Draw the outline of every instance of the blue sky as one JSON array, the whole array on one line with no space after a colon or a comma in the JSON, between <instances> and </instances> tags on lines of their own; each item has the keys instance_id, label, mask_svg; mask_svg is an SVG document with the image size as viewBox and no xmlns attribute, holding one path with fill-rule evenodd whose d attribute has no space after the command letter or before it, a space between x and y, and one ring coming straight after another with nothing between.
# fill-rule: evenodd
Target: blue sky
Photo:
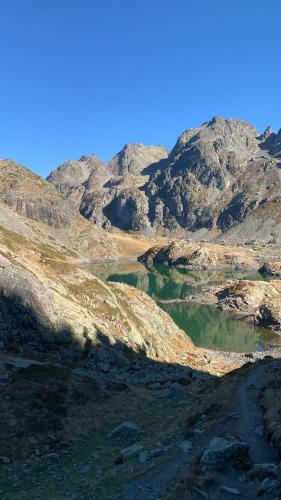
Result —
<instances>
[{"instance_id":1,"label":"blue sky","mask_svg":"<svg viewBox=\"0 0 281 500\"><path fill-rule=\"evenodd\" d=\"M0 0L0 62L1 66L0 91L0 157L15 159L44 176L63 161L94 153L106 161L127 143L164 144L171 148L180 133L187 128L196 126L216 115L247 119L261 131L270 123L276 132L281 126L280 100L281 54L281 4L280 0L122 0Z\"/></svg>"}]
</instances>

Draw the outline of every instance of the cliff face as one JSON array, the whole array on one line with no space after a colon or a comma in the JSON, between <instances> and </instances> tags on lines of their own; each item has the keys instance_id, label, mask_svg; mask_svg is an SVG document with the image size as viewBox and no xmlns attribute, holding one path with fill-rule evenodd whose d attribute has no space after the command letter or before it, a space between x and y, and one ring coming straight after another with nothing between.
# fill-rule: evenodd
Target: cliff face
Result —
<instances>
[{"instance_id":1,"label":"cliff face","mask_svg":"<svg viewBox=\"0 0 281 500\"><path fill-rule=\"evenodd\" d=\"M222 118L216 118L196 129L192 129L184 132L177 142L169 157L168 163L163 171L150 178L146 188L151 204L153 224L157 227L165 226L171 228L186 228L193 231L201 228L212 229L216 228L222 231L226 231L231 227L244 219L259 206L278 194L281 180L277 161L261 150L257 131L249 124L240 120L226 120Z\"/></svg>"},{"instance_id":2,"label":"cliff face","mask_svg":"<svg viewBox=\"0 0 281 500\"><path fill-rule=\"evenodd\" d=\"M81 216L74 205L64 194L60 193L48 182L21 165L9 160L0 160L0 224L5 228L16 232L25 237L44 243L55 241L56 248L66 249L78 258L88 258L113 257L119 254L119 247L104 230L91 224L88 220Z\"/></svg>"},{"instance_id":3,"label":"cliff face","mask_svg":"<svg viewBox=\"0 0 281 500\"><path fill-rule=\"evenodd\" d=\"M74 208L71 203L62 196L58 194L54 188L43 179L21 165L9 160L0 160L0 199L11 208L20 214L25 216L29 219L40 221L54 227L60 227L69 226L77 216Z\"/></svg>"},{"instance_id":4,"label":"cliff face","mask_svg":"<svg viewBox=\"0 0 281 500\"><path fill-rule=\"evenodd\" d=\"M153 147L136 144L128 145L110 161L108 165L98 169L92 169L88 177L89 170L85 171L84 161L75 163L78 173L73 174L73 186L69 189L73 161L67 168L67 163L51 174L48 179L78 205L82 214L98 225L107 227L111 225L127 230L148 230L160 233L181 233L187 230L194 232L201 229L216 234L221 232L226 233L232 228L245 221L262 207L264 212L270 211L271 202L280 204L278 196L281 187L280 160L280 133L274 134L269 128L260 136L255 128L245 121L216 117L197 128L187 130L178 139L175 146L169 154L163 147ZM281 231L278 227L271 230L281 237ZM247 237L245 228L244 240Z\"/></svg>"}]
</instances>

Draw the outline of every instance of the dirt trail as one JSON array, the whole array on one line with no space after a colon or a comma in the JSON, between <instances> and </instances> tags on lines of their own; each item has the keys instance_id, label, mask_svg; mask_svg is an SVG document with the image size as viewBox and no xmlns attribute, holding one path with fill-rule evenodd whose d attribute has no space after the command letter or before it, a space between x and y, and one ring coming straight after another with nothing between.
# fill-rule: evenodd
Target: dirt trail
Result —
<instances>
[{"instance_id":1,"label":"dirt trail","mask_svg":"<svg viewBox=\"0 0 281 500\"><path fill-rule=\"evenodd\" d=\"M247 443L250 447L250 458L252 463L278 463L277 453L266 440L263 434L263 425L262 412L257 398L259 390L263 385L266 373L266 368L264 364L257 364L243 380L239 382L231 403L224 418L216 423L194 439L194 448L189 456L177 447L175 451L175 456L169 461L155 469L154 468L141 478L130 483L118 498L124 500L153 500L160 499L166 490L168 483L177 477L182 469L186 471L188 465L201 450L207 447L209 442L213 437L223 435L232 435ZM244 479L239 482L239 473L231 472L222 474L214 472L215 480L225 486L239 489L242 498L253 499L257 498L255 485ZM225 498L225 492L214 491L212 487L207 498L219 500Z\"/></svg>"},{"instance_id":2,"label":"dirt trail","mask_svg":"<svg viewBox=\"0 0 281 500\"><path fill-rule=\"evenodd\" d=\"M250 457L253 463L259 463L274 462L278 460L277 452L275 450L266 440L263 435L263 426L262 411L257 399L258 392L264 384L265 369L264 365L258 365L250 374L245 381L239 385L236 397L233 404L233 407L239 408L239 418L236 423L235 430L240 438L249 444L250 448Z\"/></svg>"}]
</instances>

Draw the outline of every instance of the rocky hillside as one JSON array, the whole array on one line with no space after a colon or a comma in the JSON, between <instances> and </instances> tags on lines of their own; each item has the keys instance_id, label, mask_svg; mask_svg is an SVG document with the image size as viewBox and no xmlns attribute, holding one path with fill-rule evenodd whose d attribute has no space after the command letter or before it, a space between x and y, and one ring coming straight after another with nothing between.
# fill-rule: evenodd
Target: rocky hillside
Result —
<instances>
[{"instance_id":1,"label":"rocky hillside","mask_svg":"<svg viewBox=\"0 0 281 500\"><path fill-rule=\"evenodd\" d=\"M279 167L280 159L280 131L277 135L268 128L262 136L251 124L241 120L216 117L194 129L189 129L182 134L169 154L164 148L139 145L128 145L110 161L108 165L90 171L85 168L85 162L90 165L90 160L83 159L78 162L69 162L53 172L48 179L61 191L74 200L79 207L82 214L97 224L105 227L116 226L123 229L154 231L162 234L168 232L183 234L187 230L194 234L200 230L213 237L222 233L227 240L230 229L234 231L230 237L234 242L262 236L257 231L261 226L265 241L280 237L281 231L278 220L273 214L280 209L280 199L281 175ZM70 180L74 163L75 169L72 186Z\"/></svg>"},{"instance_id":2,"label":"rocky hillside","mask_svg":"<svg viewBox=\"0 0 281 500\"><path fill-rule=\"evenodd\" d=\"M16 232L27 238L38 242L50 244L56 248L69 251L78 259L91 259L118 256L122 251L118 244L112 239L110 235L100 228L94 226L86 219L82 217L70 201L62 194L57 192L51 184L25 167L11 160L0 160L0 223L3 228Z\"/></svg>"},{"instance_id":3,"label":"rocky hillside","mask_svg":"<svg viewBox=\"0 0 281 500\"><path fill-rule=\"evenodd\" d=\"M1 278L1 329L0 340L4 349L17 353L26 353L45 357L53 354L60 359L77 360L89 357L95 359L96 351L101 348L108 353L97 359L103 372L109 371L115 348L120 354L120 361L130 367L130 360L121 359L123 350L135 352L159 361L176 362L194 352L193 344L189 339L157 305L146 294L122 284L105 283L88 273L77 268L71 257L67 253L56 250L51 245L37 244L15 233L1 228L0 258Z\"/></svg>"}]
</instances>

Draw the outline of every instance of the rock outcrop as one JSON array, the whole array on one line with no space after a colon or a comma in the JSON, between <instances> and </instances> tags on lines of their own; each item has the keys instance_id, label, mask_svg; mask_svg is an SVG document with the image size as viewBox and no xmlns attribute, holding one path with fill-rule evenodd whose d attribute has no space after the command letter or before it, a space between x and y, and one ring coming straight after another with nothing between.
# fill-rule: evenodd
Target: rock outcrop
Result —
<instances>
[{"instance_id":1,"label":"rock outcrop","mask_svg":"<svg viewBox=\"0 0 281 500\"><path fill-rule=\"evenodd\" d=\"M281 329L281 280L265 281L237 280L239 281L230 282L217 286L206 287L197 295L187 297L185 301L214 305L220 309L233 313L237 316L243 318L260 326L279 332Z\"/></svg>"},{"instance_id":2,"label":"rock outcrop","mask_svg":"<svg viewBox=\"0 0 281 500\"><path fill-rule=\"evenodd\" d=\"M266 274L270 276L279 277L281 277L281 262L279 261L274 261L266 263L259 269L260 274L261 273Z\"/></svg>"},{"instance_id":3,"label":"rock outcrop","mask_svg":"<svg viewBox=\"0 0 281 500\"><path fill-rule=\"evenodd\" d=\"M207 243L201 243L187 242L183 240L175 240L167 245L152 247L137 259L142 262L149 262L172 265L190 268L209 269L217 269L221 268L230 269L257 269L258 265L255 259L253 250L236 247L223 246Z\"/></svg>"},{"instance_id":4,"label":"rock outcrop","mask_svg":"<svg viewBox=\"0 0 281 500\"><path fill-rule=\"evenodd\" d=\"M127 230L178 233L203 231L213 237L221 233L228 234L232 227L239 232L231 235L233 240L246 241L252 233L260 239L264 234L267 241L272 239L272 234L276 233L276 238L281 240L281 227L275 213L281 210L280 191L281 186L280 157L280 133L274 134L269 128L261 136L251 124L241 120L216 117L197 128L189 129L182 134L169 154L163 147L144 146L139 144L128 145L109 162L104 172L104 167L92 170L92 183L87 182L88 169L85 170L85 161L73 162L67 163L52 173L48 179L79 206L81 213L100 226L108 227L112 225ZM73 186L69 187L74 163L75 167ZM81 166L81 171L78 176L75 168ZM262 224L262 229L259 235L258 230Z\"/></svg>"}]
</instances>

